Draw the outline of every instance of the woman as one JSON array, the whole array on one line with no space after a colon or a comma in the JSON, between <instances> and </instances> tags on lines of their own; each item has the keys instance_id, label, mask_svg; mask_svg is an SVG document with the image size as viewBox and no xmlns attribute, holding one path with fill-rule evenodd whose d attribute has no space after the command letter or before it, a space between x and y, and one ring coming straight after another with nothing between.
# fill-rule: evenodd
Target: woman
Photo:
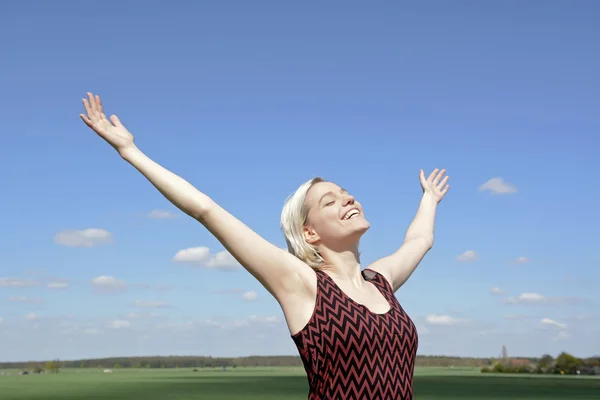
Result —
<instances>
[{"instance_id":1,"label":"woman","mask_svg":"<svg viewBox=\"0 0 600 400\"><path fill-rule=\"evenodd\" d=\"M134 138L114 115L106 119L100 98L88 92L88 99L83 99L86 114L80 115L84 122L115 149L123 159L135 167L174 205L204 225L223 245L275 298L282 308L291 336L297 347L307 373L309 384L309 399L412 399L412 378L418 341L415 326L393 294L409 277L433 244L434 219L437 205L449 189L444 170L434 170L427 180L420 170L423 195L417 214L407 231L403 245L393 254L377 261L361 272L358 247L359 240L369 227L361 206L350 194L334 183L315 178L303 184L284 204L281 221L289 252L269 243L186 181L151 160L134 145Z\"/></svg>"}]
</instances>

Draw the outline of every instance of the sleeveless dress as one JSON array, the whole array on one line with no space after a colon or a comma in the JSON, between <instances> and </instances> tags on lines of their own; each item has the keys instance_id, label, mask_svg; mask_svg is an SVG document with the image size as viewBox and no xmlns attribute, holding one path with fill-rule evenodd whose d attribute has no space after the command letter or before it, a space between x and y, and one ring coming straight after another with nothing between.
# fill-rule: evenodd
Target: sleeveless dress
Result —
<instances>
[{"instance_id":1,"label":"sleeveless dress","mask_svg":"<svg viewBox=\"0 0 600 400\"><path fill-rule=\"evenodd\" d=\"M384 314L373 313L366 307L354 301L343 292L329 275L321 271L317 271L317 292L314 312L306 326L299 332L291 336L297 347L307 375L309 386L308 400L413 400L412 380L418 343L416 327L399 303L390 284L384 276L370 269L365 269L361 272L365 279L375 285L391 306L390 310Z\"/></svg>"}]
</instances>

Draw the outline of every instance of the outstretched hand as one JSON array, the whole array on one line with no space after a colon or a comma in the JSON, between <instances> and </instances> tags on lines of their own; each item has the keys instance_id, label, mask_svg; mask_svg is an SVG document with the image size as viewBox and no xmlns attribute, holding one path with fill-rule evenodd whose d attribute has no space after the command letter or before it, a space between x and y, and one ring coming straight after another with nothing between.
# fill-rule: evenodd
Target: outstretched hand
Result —
<instances>
[{"instance_id":1,"label":"outstretched hand","mask_svg":"<svg viewBox=\"0 0 600 400\"><path fill-rule=\"evenodd\" d=\"M426 180L424 173L422 169L420 171L420 179L421 185L423 189L424 194L428 194L432 196L439 203L443 198L447 192L450 186L446 184L450 176L445 176L440 182L446 171L445 169L440 170L436 168L429 176Z\"/></svg>"},{"instance_id":2,"label":"outstretched hand","mask_svg":"<svg viewBox=\"0 0 600 400\"><path fill-rule=\"evenodd\" d=\"M82 99L85 108L86 114L79 114L83 121L102 138L120 153L130 148L134 147L134 137L121 123L116 115L112 115L109 120L104 113L100 96L87 92L88 99Z\"/></svg>"}]
</instances>

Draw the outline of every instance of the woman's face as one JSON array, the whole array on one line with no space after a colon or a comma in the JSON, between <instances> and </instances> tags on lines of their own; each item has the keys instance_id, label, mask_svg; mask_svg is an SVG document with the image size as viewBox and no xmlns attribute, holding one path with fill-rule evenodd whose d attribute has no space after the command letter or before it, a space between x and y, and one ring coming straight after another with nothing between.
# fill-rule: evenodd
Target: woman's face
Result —
<instances>
[{"instance_id":1,"label":"woman's face","mask_svg":"<svg viewBox=\"0 0 600 400\"><path fill-rule=\"evenodd\" d=\"M368 229L370 225L364 216L361 205L346 190L331 182L320 182L313 185L306 195L305 204L308 210L308 215L304 230L305 239L311 244L317 245L322 244L329 248L334 248L356 244L360 238Z\"/></svg>"}]
</instances>

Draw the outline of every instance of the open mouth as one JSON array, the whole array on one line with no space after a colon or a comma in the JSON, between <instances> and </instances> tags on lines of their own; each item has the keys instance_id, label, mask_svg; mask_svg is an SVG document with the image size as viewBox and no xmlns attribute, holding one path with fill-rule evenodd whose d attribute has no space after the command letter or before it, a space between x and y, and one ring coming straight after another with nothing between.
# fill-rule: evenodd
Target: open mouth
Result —
<instances>
[{"instance_id":1,"label":"open mouth","mask_svg":"<svg viewBox=\"0 0 600 400\"><path fill-rule=\"evenodd\" d=\"M360 215L360 213L358 209L350 209L342 218L342 220L348 220L356 217Z\"/></svg>"}]
</instances>

